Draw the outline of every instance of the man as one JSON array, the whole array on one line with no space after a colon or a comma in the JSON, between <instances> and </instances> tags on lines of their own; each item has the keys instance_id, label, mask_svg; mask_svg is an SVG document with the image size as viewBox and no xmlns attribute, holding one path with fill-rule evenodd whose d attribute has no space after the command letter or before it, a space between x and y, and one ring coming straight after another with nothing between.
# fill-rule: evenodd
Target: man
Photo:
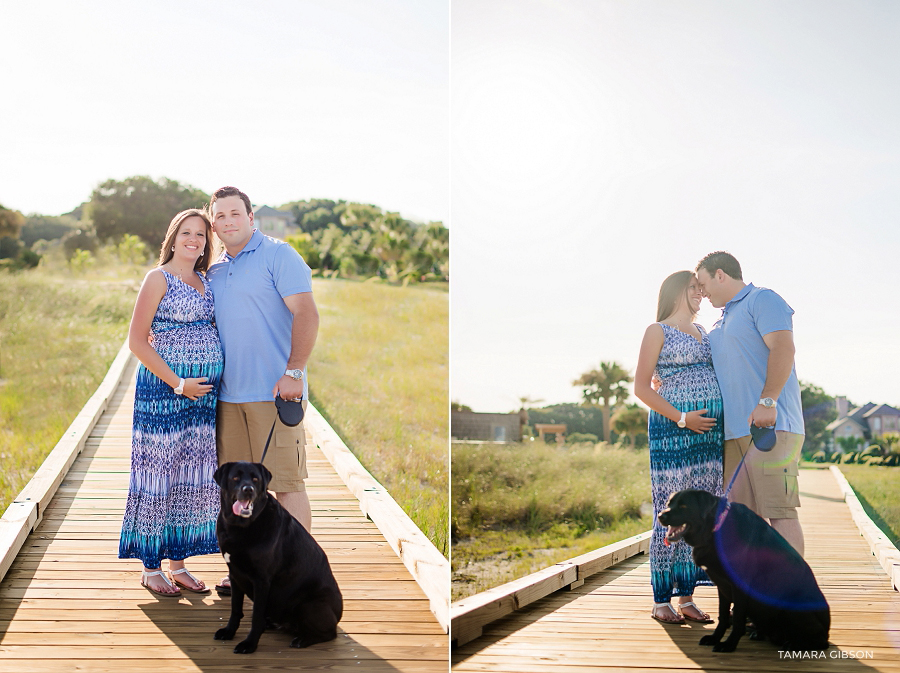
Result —
<instances>
[{"instance_id":1,"label":"man","mask_svg":"<svg viewBox=\"0 0 900 673\"><path fill-rule=\"evenodd\" d=\"M225 360L217 410L217 447L219 464L240 460L259 462L277 412L273 399L279 395L285 399L307 398L306 365L316 340L319 319L312 293L310 268L290 245L266 236L254 228L251 204L247 195L234 187L222 187L212 195L209 206L213 230L225 246L225 254L208 271L215 302L215 316ZM264 463L274 476L269 486L279 501L307 530L311 531L311 509L304 482L307 475L303 424L293 428L284 425L278 420Z\"/></svg>"},{"instance_id":2,"label":"man","mask_svg":"<svg viewBox=\"0 0 900 673\"><path fill-rule=\"evenodd\" d=\"M804 550L804 540L796 509L799 505L797 478L799 458L805 432L801 406L799 384L794 367L794 346L792 332L792 309L780 296L771 290L744 283L739 262L730 253L718 251L706 255L697 266L697 275L702 291L714 307L722 308L722 316L709 333L714 366L722 394L725 418L724 477L726 487L743 457L747 456L731 492L732 500L746 505L763 517L802 555ZM771 451L763 453L752 446L750 425L775 428L776 442Z\"/></svg>"}]
</instances>

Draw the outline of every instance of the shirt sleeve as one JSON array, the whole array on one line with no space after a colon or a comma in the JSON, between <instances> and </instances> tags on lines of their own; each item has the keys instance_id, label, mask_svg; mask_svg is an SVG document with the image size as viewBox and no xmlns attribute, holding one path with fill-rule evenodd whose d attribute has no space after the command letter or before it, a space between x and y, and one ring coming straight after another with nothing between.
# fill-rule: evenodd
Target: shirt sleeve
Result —
<instances>
[{"instance_id":1,"label":"shirt sleeve","mask_svg":"<svg viewBox=\"0 0 900 673\"><path fill-rule=\"evenodd\" d=\"M756 295L751 311L757 329L762 337L776 331L792 330L792 321L793 309L774 291L767 289L761 289Z\"/></svg>"},{"instance_id":2,"label":"shirt sleeve","mask_svg":"<svg viewBox=\"0 0 900 673\"><path fill-rule=\"evenodd\" d=\"M282 298L301 293L312 292L311 275L311 269L294 248L287 244L278 245L274 261L274 285Z\"/></svg>"}]
</instances>

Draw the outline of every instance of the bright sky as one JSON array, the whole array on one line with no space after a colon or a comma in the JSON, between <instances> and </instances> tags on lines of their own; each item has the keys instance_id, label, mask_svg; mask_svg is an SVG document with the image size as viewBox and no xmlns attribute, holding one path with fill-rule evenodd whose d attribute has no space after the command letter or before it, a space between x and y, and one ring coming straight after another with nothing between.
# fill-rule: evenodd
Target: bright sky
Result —
<instances>
[{"instance_id":1,"label":"bright sky","mask_svg":"<svg viewBox=\"0 0 900 673\"><path fill-rule=\"evenodd\" d=\"M251 3L234 0L161 0L145 3L106 0L2 2L3 37L0 41L0 149L0 204L29 213L59 214L77 207L103 180L137 175L164 176L210 191L227 184L239 186L256 203L276 206L287 201L315 197L369 202L415 219L448 221L449 65L449 12L446 0L262 0Z\"/></svg>"},{"instance_id":2,"label":"bright sky","mask_svg":"<svg viewBox=\"0 0 900 673\"><path fill-rule=\"evenodd\" d=\"M451 397L480 411L510 411L525 394L551 403L581 400L571 381L603 360L615 360L633 371L644 329L654 321L659 284L672 271L692 268L708 252L725 248L741 261L745 280L778 291L793 308L798 377L859 404L870 401L900 406L900 123L900 2L837 1L453 0L451 75L452 168ZM710 327L720 313L705 301L699 321Z\"/></svg>"}]
</instances>

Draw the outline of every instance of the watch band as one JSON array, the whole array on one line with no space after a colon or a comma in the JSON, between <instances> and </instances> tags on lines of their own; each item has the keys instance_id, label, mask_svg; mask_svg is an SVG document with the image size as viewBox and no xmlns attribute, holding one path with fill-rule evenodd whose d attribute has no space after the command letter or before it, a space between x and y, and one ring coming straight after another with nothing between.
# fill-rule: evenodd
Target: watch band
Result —
<instances>
[{"instance_id":1,"label":"watch band","mask_svg":"<svg viewBox=\"0 0 900 673\"><path fill-rule=\"evenodd\" d=\"M286 369L285 375L290 377L296 380L301 380L303 377L303 369Z\"/></svg>"},{"instance_id":2,"label":"watch band","mask_svg":"<svg viewBox=\"0 0 900 673\"><path fill-rule=\"evenodd\" d=\"M681 416L678 422L677 421L677 426L680 428L685 428L686 426L686 412L682 411Z\"/></svg>"},{"instance_id":3,"label":"watch band","mask_svg":"<svg viewBox=\"0 0 900 673\"><path fill-rule=\"evenodd\" d=\"M777 401L772 398L766 397L759 400L758 404L763 406L767 408L777 408Z\"/></svg>"},{"instance_id":4,"label":"watch band","mask_svg":"<svg viewBox=\"0 0 900 673\"><path fill-rule=\"evenodd\" d=\"M177 387L173 389L173 392L177 395L183 395L184 393L185 378L180 378L179 383Z\"/></svg>"}]
</instances>

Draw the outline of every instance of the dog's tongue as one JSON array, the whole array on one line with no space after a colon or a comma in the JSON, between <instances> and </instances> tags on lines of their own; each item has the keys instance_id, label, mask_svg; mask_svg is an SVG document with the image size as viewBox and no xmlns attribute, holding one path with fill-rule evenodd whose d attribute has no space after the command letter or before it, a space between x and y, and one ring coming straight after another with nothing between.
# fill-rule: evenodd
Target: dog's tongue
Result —
<instances>
[{"instance_id":1,"label":"dog's tongue","mask_svg":"<svg viewBox=\"0 0 900 673\"><path fill-rule=\"evenodd\" d=\"M666 547L670 546L670 542L669 535L670 535L672 531L672 527L668 525L664 539L664 544Z\"/></svg>"},{"instance_id":2,"label":"dog's tongue","mask_svg":"<svg viewBox=\"0 0 900 673\"><path fill-rule=\"evenodd\" d=\"M242 516L242 512L246 512L250 505L250 501L242 501L238 500L233 503L232 512L237 516Z\"/></svg>"}]
</instances>

